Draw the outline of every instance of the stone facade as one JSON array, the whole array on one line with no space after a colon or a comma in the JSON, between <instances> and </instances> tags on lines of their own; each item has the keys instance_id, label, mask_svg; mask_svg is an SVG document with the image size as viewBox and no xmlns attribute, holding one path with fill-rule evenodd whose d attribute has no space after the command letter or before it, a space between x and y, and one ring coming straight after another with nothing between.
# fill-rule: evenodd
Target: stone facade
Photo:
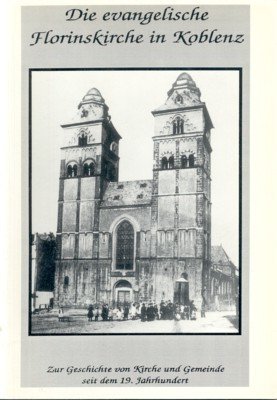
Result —
<instances>
[{"instance_id":1,"label":"stone facade","mask_svg":"<svg viewBox=\"0 0 277 400\"><path fill-rule=\"evenodd\" d=\"M55 305L83 307L90 303L107 303L112 304L120 302L173 300L177 280L182 277L188 281L189 297L200 307L204 288L209 295L211 245L210 156L210 131L213 127L205 104L200 99L200 92L189 74L183 73L176 80L169 91L166 103L152 112L155 119L153 166L153 179L118 183L119 153L119 142L121 138L112 123L104 100L97 89L91 89L79 104L77 116L71 123L61 126L65 131L65 142L61 150L61 164L57 238L58 257L56 264L55 289Z\"/></svg>"}]
</instances>

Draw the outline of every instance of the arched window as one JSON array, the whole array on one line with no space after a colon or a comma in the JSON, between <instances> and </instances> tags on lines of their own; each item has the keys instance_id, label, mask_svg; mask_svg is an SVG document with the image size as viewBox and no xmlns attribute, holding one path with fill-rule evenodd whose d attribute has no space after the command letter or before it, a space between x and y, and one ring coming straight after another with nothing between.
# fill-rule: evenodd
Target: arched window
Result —
<instances>
[{"instance_id":1,"label":"arched window","mask_svg":"<svg viewBox=\"0 0 277 400\"><path fill-rule=\"evenodd\" d=\"M79 146L83 146L87 145L87 135L85 135L84 133L80 136L79 137L78 144Z\"/></svg>"},{"instance_id":2,"label":"arched window","mask_svg":"<svg viewBox=\"0 0 277 400\"><path fill-rule=\"evenodd\" d=\"M173 123L173 134L175 135L177 132L177 124L175 120Z\"/></svg>"},{"instance_id":3,"label":"arched window","mask_svg":"<svg viewBox=\"0 0 277 400\"><path fill-rule=\"evenodd\" d=\"M69 284L69 278L70 277L66 276L64 278L64 285L66 288Z\"/></svg>"},{"instance_id":4,"label":"arched window","mask_svg":"<svg viewBox=\"0 0 277 400\"><path fill-rule=\"evenodd\" d=\"M68 165L67 170L67 177L72 177L73 169L71 165Z\"/></svg>"},{"instance_id":5,"label":"arched window","mask_svg":"<svg viewBox=\"0 0 277 400\"><path fill-rule=\"evenodd\" d=\"M173 121L173 134L183 134L184 132L184 122L182 118L178 117Z\"/></svg>"},{"instance_id":6,"label":"arched window","mask_svg":"<svg viewBox=\"0 0 277 400\"><path fill-rule=\"evenodd\" d=\"M182 155L181 158L181 168L186 168L188 164L188 160L186 155Z\"/></svg>"},{"instance_id":7,"label":"arched window","mask_svg":"<svg viewBox=\"0 0 277 400\"><path fill-rule=\"evenodd\" d=\"M95 172L95 166L93 162L86 162L85 164L84 162L83 171L83 175L86 176L93 176Z\"/></svg>"},{"instance_id":8,"label":"arched window","mask_svg":"<svg viewBox=\"0 0 277 400\"><path fill-rule=\"evenodd\" d=\"M178 94L176 97L176 103L183 104L183 97L182 96Z\"/></svg>"},{"instance_id":9,"label":"arched window","mask_svg":"<svg viewBox=\"0 0 277 400\"><path fill-rule=\"evenodd\" d=\"M184 123L183 119L180 119L179 124L179 133L183 134L184 132Z\"/></svg>"},{"instance_id":10,"label":"arched window","mask_svg":"<svg viewBox=\"0 0 277 400\"><path fill-rule=\"evenodd\" d=\"M163 170L168 169L168 162L167 157L163 157L161 161L161 167Z\"/></svg>"},{"instance_id":11,"label":"arched window","mask_svg":"<svg viewBox=\"0 0 277 400\"><path fill-rule=\"evenodd\" d=\"M117 143L116 142L112 142L110 146L110 150L114 152L116 152L117 148Z\"/></svg>"},{"instance_id":12,"label":"arched window","mask_svg":"<svg viewBox=\"0 0 277 400\"><path fill-rule=\"evenodd\" d=\"M133 227L130 222L126 221L121 222L117 229L116 242L116 269L121 270L132 270L134 262L134 231Z\"/></svg>"},{"instance_id":13,"label":"arched window","mask_svg":"<svg viewBox=\"0 0 277 400\"><path fill-rule=\"evenodd\" d=\"M188 159L189 161L189 167L194 167L195 163L195 158L193 154L190 154Z\"/></svg>"},{"instance_id":14,"label":"arched window","mask_svg":"<svg viewBox=\"0 0 277 400\"><path fill-rule=\"evenodd\" d=\"M73 166L73 177L76 177L77 175L77 166L75 163Z\"/></svg>"},{"instance_id":15,"label":"arched window","mask_svg":"<svg viewBox=\"0 0 277 400\"><path fill-rule=\"evenodd\" d=\"M168 167L169 169L173 169L174 167L174 156L173 155L169 157L168 162Z\"/></svg>"},{"instance_id":16,"label":"arched window","mask_svg":"<svg viewBox=\"0 0 277 400\"><path fill-rule=\"evenodd\" d=\"M78 171L77 164L75 163L70 163L69 165L68 163L67 170L67 176L68 178L72 178L77 176L77 169Z\"/></svg>"}]
</instances>

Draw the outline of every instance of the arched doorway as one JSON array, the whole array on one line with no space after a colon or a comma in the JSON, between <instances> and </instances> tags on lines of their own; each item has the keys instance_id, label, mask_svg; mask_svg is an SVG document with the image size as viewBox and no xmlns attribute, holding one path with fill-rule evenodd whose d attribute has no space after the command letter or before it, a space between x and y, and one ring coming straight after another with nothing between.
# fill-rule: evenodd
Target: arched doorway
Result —
<instances>
[{"instance_id":1,"label":"arched doorway","mask_svg":"<svg viewBox=\"0 0 277 400\"><path fill-rule=\"evenodd\" d=\"M175 281L174 294L174 302L175 302L182 305L189 305L189 286L188 277L187 273L183 273L179 279Z\"/></svg>"},{"instance_id":2,"label":"arched doorway","mask_svg":"<svg viewBox=\"0 0 277 400\"><path fill-rule=\"evenodd\" d=\"M129 281L124 280L120 280L115 284L114 289L114 302L117 307L122 307L127 304L131 303L133 299L133 293L132 286Z\"/></svg>"}]
</instances>

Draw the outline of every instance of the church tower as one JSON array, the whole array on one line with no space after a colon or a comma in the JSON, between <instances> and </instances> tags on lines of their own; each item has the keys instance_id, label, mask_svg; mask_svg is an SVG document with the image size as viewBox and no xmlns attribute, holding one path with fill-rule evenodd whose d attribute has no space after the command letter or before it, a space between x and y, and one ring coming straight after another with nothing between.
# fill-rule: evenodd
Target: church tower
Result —
<instances>
[{"instance_id":1,"label":"church tower","mask_svg":"<svg viewBox=\"0 0 277 400\"><path fill-rule=\"evenodd\" d=\"M201 99L201 93L190 75L182 73L173 84L163 105L152 112L155 118L153 180L124 181L118 182L119 155L118 148L121 137L112 124L108 108L100 92L96 89L90 89L79 104L76 117L69 123L63 125L64 141L61 151L61 162L59 188L57 241L58 252L55 277L55 306L86 307L86 304L101 304L120 305L137 301L158 303L169 300L185 304L189 299L194 301L199 310L203 299L209 301L211 242L211 157L210 132L213 126L205 104Z\"/></svg>"},{"instance_id":2,"label":"church tower","mask_svg":"<svg viewBox=\"0 0 277 400\"><path fill-rule=\"evenodd\" d=\"M211 244L211 197L210 193L211 171L211 159L210 131L213 126L205 104L201 100L201 94L195 83L189 74L183 72L173 84L170 90L165 104L152 112L155 118L153 182L151 219L152 225L151 252L152 257L156 257L155 274L155 283L156 299L172 299L178 283L178 279L184 282L188 282L189 298L194 300L197 307L201 306L202 296L208 298L208 290ZM175 282L175 287L172 283L172 277Z\"/></svg>"},{"instance_id":3,"label":"church tower","mask_svg":"<svg viewBox=\"0 0 277 400\"><path fill-rule=\"evenodd\" d=\"M76 117L69 123L62 125L64 140L61 149L61 158L59 188L57 235L58 257L56 265L55 288L55 299L56 305L83 305L88 298L94 303L97 298L98 273L97 269L99 249L99 208L106 188L110 182L117 182L119 163L118 151L120 136L114 127L108 112L108 107L98 89L92 88L83 98L79 105Z\"/></svg>"}]
</instances>

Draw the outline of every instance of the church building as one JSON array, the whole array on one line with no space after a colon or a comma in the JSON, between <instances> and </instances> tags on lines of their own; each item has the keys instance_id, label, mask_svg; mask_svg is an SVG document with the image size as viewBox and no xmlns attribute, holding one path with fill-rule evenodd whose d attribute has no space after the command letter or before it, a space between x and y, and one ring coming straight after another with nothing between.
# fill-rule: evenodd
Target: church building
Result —
<instances>
[{"instance_id":1,"label":"church building","mask_svg":"<svg viewBox=\"0 0 277 400\"><path fill-rule=\"evenodd\" d=\"M213 126L205 104L201 99L200 91L189 74L181 73L168 91L166 103L152 111L155 122L153 141L153 180L118 181L120 135L112 123L108 107L99 90L94 88L88 91L79 104L76 117L72 122L62 125L65 139L61 151L58 209L57 244L54 303L58 306L84 307L88 304L101 304L105 302L111 306L131 302L160 302L161 300L182 301L179 297L183 286L185 295L200 308L203 292L209 297L211 246L211 178L210 161L211 157L210 132Z\"/></svg>"}]
</instances>

